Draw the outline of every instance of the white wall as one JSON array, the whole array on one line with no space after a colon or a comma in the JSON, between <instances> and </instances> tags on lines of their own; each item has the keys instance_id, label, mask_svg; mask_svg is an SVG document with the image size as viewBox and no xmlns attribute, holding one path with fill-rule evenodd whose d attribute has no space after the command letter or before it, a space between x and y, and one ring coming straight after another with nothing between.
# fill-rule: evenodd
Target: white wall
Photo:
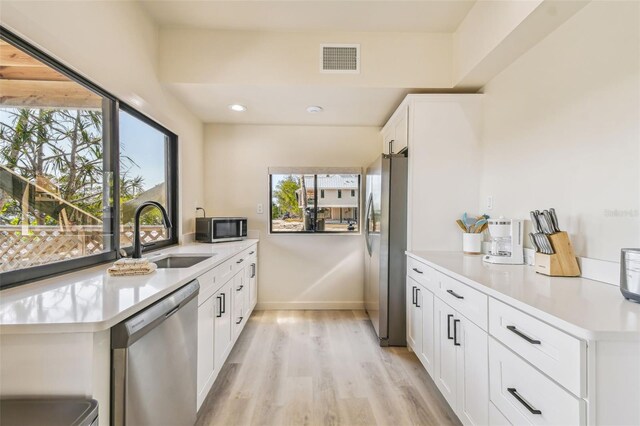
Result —
<instances>
[{"instance_id":1,"label":"white wall","mask_svg":"<svg viewBox=\"0 0 640 426\"><path fill-rule=\"evenodd\" d=\"M530 209L557 208L561 227L569 231L578 255L591 258L618 261L621 247L640 247L640 3L607 1L591 3L492 80L485 88L485 126L480 211L486 210L485 201L488 195L494 196L494 209L488 214L528 219Z\"/></svg>"},{"instance_id":2,"label":"white wall","mask_svg":"<svg viewBox=\"0 0 640 426\"><path fill-rule=\"evenodd\" d=\"M259 308L362 308L364 239L362 235L268 235L269 206L268 167L322 166L339 167L366 167L377 157L380 144L379 128L370 127L267 126L257 125L212 125L205 126L205 202L208 215L247 215L249 220L249 230L260 231L259 260L260 275L259 292ZM257 203L264 204L264 214L256 214Z\"/></svg>"},{"instance_id":3,"label":"white wall","mask_svg":"<svg viewBox=\"0 0 640 426\"><path fill-rule=\"evenodd\" d=\"M70 2L66 1L21 1L3 0L0 6L0 21L5 26L113 94L159 122L179 136L181 218L181 234L192 233L194 227L195 205L202 201L202 145L203 131L201 122L166 91L157 78L157 30L135 2L123 1Z\"/></svg>"}]
</instances>

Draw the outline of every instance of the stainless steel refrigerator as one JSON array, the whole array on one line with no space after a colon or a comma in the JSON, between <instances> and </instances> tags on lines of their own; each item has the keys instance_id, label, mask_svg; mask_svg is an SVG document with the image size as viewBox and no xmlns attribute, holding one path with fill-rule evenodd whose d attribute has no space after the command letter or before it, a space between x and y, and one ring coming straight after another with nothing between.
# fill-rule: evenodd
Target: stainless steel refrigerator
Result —
<instances>
[{"instance_id":1,"label":"stainless steel refrigerator","mask_svg":"<svg viewBox=\"0 0 640 426\"><path fill-rule=\"evenodd\" d=\"M366 189L365 238L365 278L364 295L365 309L379 338L381 346L406 346L405 282L406 278L406 260L405 255L407 236L407 159L405 155L383 155L367 168L365 184Z\"/></svg>"}]
</instances>

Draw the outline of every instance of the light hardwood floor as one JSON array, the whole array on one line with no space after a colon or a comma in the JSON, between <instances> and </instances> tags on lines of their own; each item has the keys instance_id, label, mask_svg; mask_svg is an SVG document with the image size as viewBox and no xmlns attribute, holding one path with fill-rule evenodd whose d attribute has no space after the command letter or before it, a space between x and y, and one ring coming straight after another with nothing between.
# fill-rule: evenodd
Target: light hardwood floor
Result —
<instances>
[{"instance_id":1,"label":"light hardwood floor","mask_svg":"<svg viewBox=\"0 0 640 426\"><path fill-rule=\"evenodd\" d=\"M251 317L219 375L199 414L197 426L220 425L456 425L460 424L415 355L406 348L382 348L378 346L374 331L364 311L256 311Z\"/></svg>"}]
</instances>

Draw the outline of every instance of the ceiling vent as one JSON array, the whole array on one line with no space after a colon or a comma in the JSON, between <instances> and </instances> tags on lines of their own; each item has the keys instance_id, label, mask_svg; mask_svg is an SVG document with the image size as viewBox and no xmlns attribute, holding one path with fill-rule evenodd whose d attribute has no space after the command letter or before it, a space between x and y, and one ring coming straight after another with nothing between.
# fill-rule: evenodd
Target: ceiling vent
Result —
<instances>
[{"instance_id":1,"label":"ceiling vent","mask_svg":"<svg viewBox=\"0 0 640 426\"><path fill-rule=\"evenodd\" d=\"M360 73L360 44L321 44L321 72L326 73Z\"/></svg>"}]
</instances>

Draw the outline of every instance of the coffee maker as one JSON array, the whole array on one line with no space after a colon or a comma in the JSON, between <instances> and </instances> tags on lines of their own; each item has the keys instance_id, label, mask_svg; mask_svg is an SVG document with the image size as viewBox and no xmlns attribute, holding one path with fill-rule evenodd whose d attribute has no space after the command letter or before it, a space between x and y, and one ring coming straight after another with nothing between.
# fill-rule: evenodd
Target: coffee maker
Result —
<instances>
[{"instance_id":1,"label":"coffee maker","mask_svg":"<svg viewBox=\"0 0 640 426\"><path fill-rule=\"evenodd\" d=\"M484 256L483 260L488 263L501 264L524 264L523 237L523 221L516 219L507 219L500 217L499 219L488 219L488 226L491 239L489 254Z\"/></svg>"}]
</instances>

